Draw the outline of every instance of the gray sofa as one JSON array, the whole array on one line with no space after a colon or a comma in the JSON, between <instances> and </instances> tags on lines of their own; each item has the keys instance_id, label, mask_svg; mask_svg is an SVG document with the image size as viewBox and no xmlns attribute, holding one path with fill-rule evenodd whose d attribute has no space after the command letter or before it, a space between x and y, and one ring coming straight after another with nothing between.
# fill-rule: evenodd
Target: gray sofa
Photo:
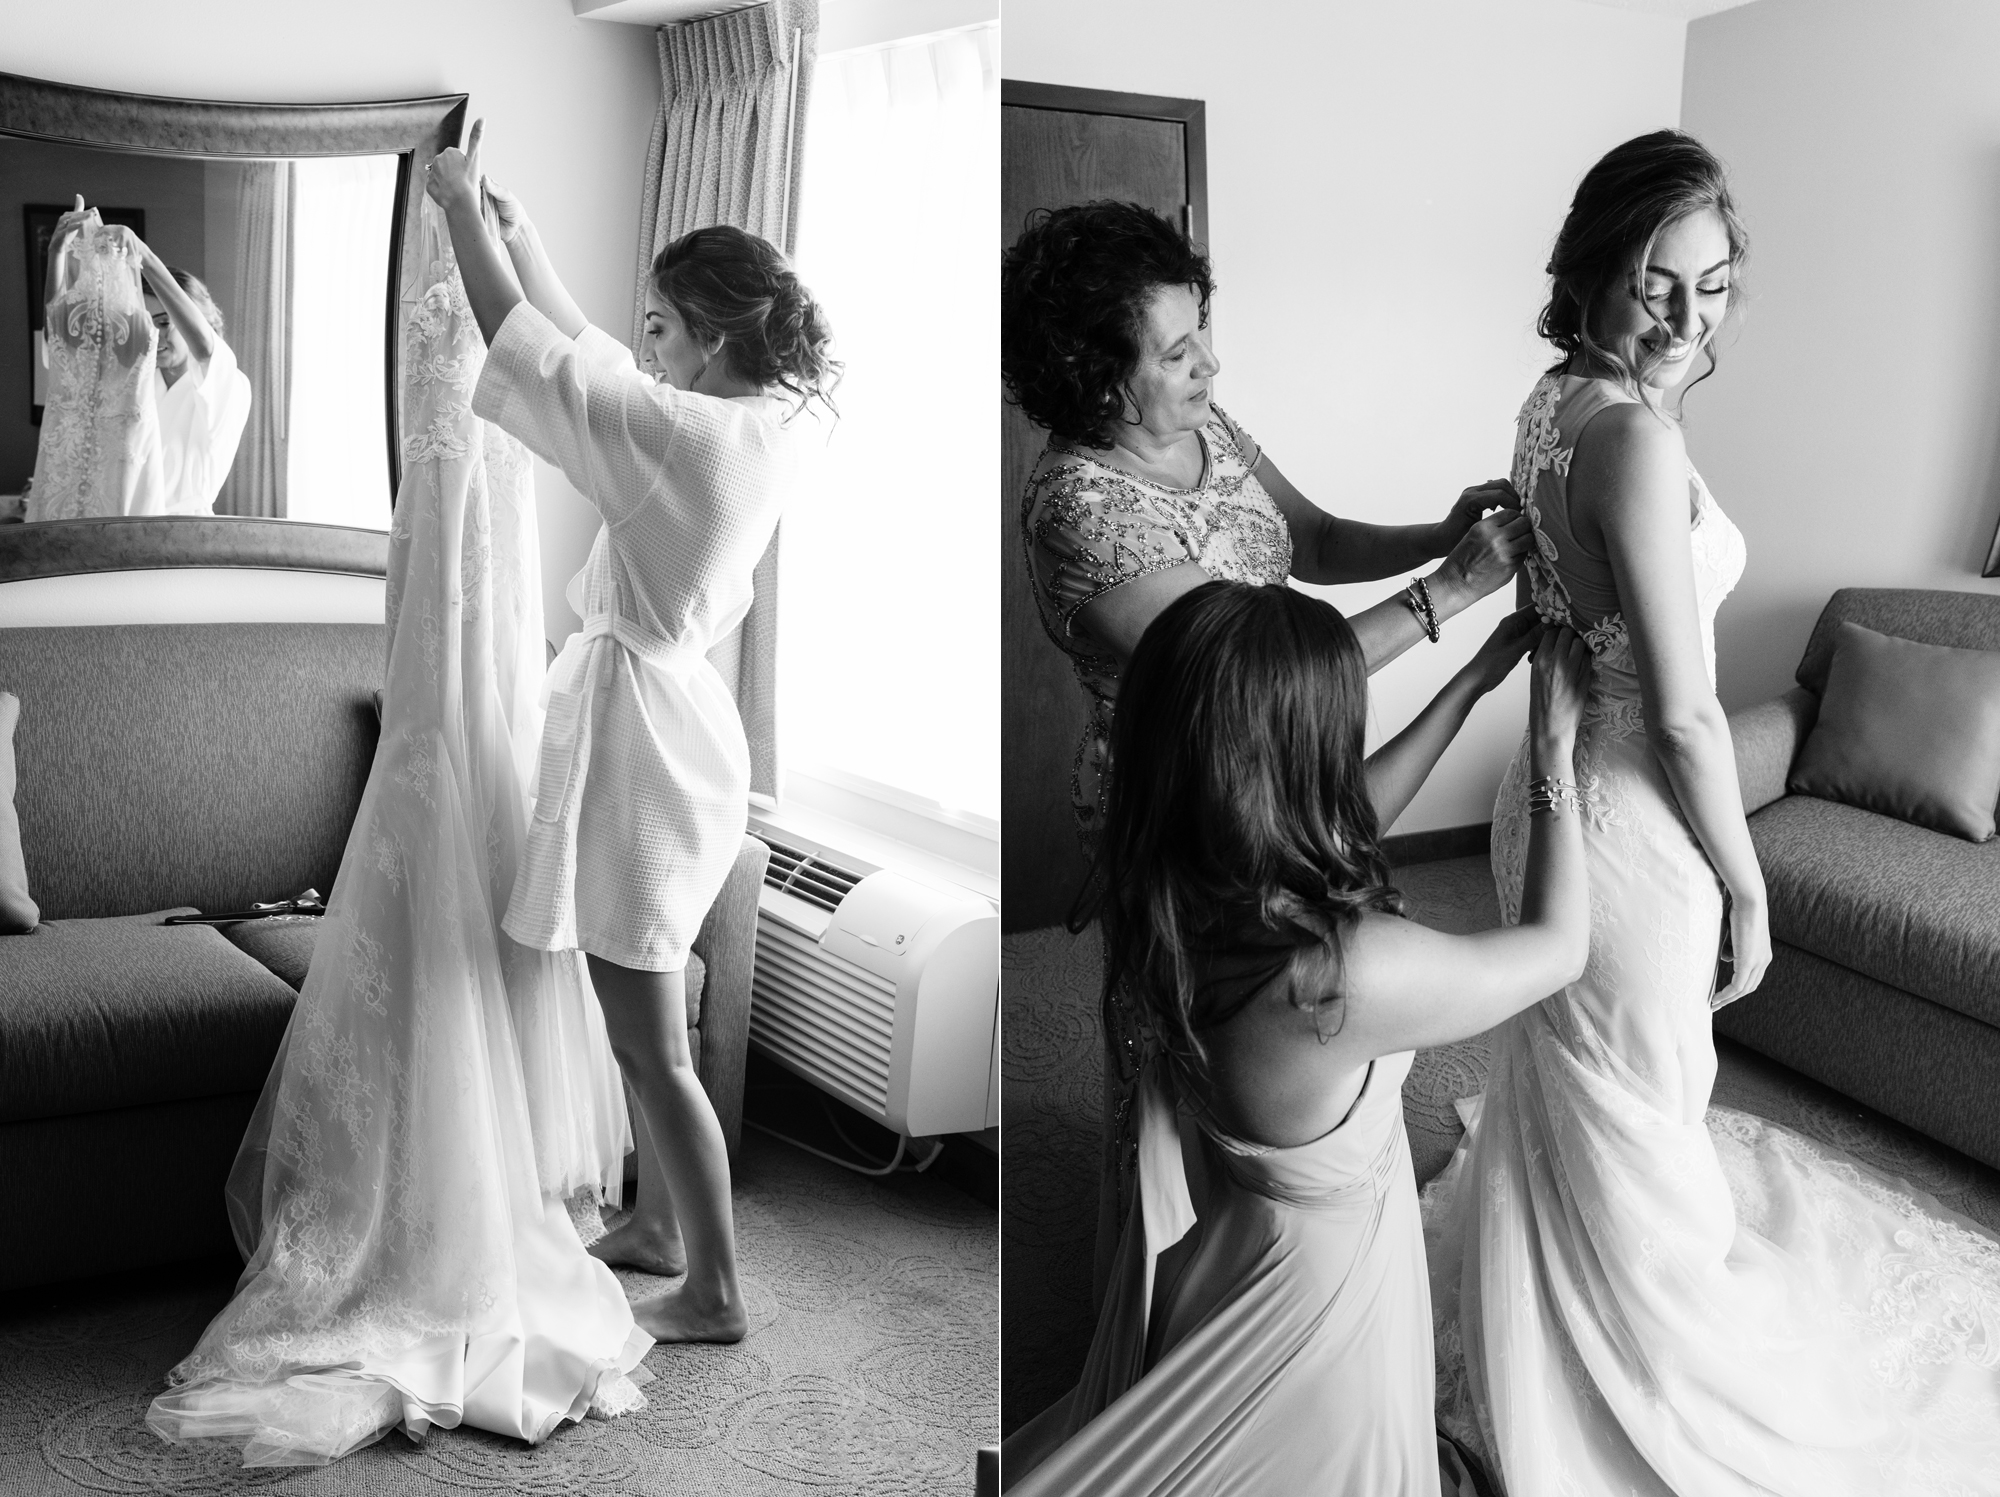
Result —
<instances>
[{"instance_id":1,"label":"gray sofa","mask_svg":"<svg viewBox=\"0 0 2000 1497\"><path fill-rule=\"evenodd\" d=\"M1923 643L2000 651L2000 595L1910 590L1844 589L1834 594L1815 625L1792 691L1730 718L1749 825L1769 891L1774 959L1759 991L1717 1013L1716 1030L1991 1166L2000 1168L2000 836L1980 845L1852 806L1786 793L1787 775L1816 718L1840 621Z\"/></svg>"},{"instance_id":2,"label":"gray sofa","mask_svg":"<svg viewBox=\"0 0 2000 1497\"><path fill-rule=\"evenodd\" d=\"M259 624L0 629L0 686L22 700L15 742L23 858L43 922L33 933L0 937L0 1289L179 1260L232 1247L222 1186L306 973L315 926L267 922L222 928L162 924L175 909L233 910L315 889L330 892L373 754L387 632L379 625ZM733 1153L739 1136L757 899L768 849L748 836L726 887L706 919L688 971L690 1042Z\"/></svg>"}]
</instances>

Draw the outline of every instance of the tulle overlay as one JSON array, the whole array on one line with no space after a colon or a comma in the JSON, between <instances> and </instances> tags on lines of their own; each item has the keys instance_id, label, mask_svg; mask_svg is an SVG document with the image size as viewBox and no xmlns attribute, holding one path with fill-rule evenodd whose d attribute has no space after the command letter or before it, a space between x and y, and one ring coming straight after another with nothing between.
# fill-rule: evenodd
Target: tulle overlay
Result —
<instances>
[{"instance_id":1,"label":"tulle overlay","mask_svg":"<svg viewBox=\"0 0 2000 1497\"><path fill-rule=\"evenodd\" d=\"M1584 628L1595 656L1591 698L1576 755L1592 913L1590 956L1582 979L1496 1030L1485 1096L1462 1106L1469 1134L1447 1171L1424 1194L1441 1425L1487 1458L1514 1497L1796 1494L1908 1497L2000 1492L2000 1241L1918 1191L1763 1120L1708 1104L1716 1067L1709 1006L1724 910L1721 889L1649 746L1631 648L1608 579L1568 531L1561 480L1582 421L1609 401L1591 382L1546 380L1525 408L1515 478L1537 532L1531 576L1541 614ZM1691 473L1692 547L1706 643L1716 607L1743 569L1742 540ZM1495 811L1493 861L1504 921L1519 920L1529 823L1525 744L1503 783Z\"/></svg>"},{"instance_id":2,"label":"tulle overlay","mask_svg":"<svg viewBox=\"0 0 2000 1497\"><path fill-rule=\"evenodd\" d=\"M33 521L161 513L161 433L155 394L156 332L144 305L141 274L119 230L104 227L93 209L84 224L64 241L52 264L44 333L49 379L26 518Z\"/></svg>"},{"instance_id":3,"label":"tulle overlay","mask_svg":"<svg viewBox=\"0 0 2000 1497\"><path fill-rule=\"evenodd\" d=\"M484 352L437 213L427 202L407 293L404 474L391 535L388 617L391 641L381 740L297 1007L228 1185L232 1223L248 1264L235 1294L154 1402L147 1421L163 1438L228 1440L251 1465L316 1464L340 1457L399 1426L412 1437L462 1422L537 1442L564 1420L640 1407L638 1363L648 1346L611 1271L585 1253L563 1201L578 1189L615 1201L630 1138L621 1087L581 955L523 949L499 931L524 839L527 784L539 738L542 629L531 467L525 449L469 410Z\"/></svg>"}]
</instances>

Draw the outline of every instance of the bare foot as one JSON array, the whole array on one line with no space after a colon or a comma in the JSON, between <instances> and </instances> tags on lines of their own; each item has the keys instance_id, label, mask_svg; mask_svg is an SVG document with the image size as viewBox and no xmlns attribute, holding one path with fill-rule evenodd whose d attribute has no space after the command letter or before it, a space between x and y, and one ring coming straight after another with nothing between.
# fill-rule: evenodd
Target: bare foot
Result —
<instances>
[{"instance_id":1,"label":"bare foot","mask_svg":"<svg viewBox=\"0 0 2000 1497\"><path fill-rule=\"evenodd\" d=\"M659 1342L698 1342L731 1343L741 1341L747 1332L747 1314L739 1295L724 1296L693 1291L684 1284L631 1307L635 1323Z\"/></svg>"},{"instance_id":2,"label":"bare foot","mask_svg":"<svg viewBox=\"0 0 2000 1497\"><path fill-rule=\"evenodd\" d=\"M607 1232L588 1246L588 1252L609 1265L629 1267L660 1276L677 1277L686 1273L686 1255L679 1231L663 1231L633 1217Z\"/></svg>"}]
</instances>

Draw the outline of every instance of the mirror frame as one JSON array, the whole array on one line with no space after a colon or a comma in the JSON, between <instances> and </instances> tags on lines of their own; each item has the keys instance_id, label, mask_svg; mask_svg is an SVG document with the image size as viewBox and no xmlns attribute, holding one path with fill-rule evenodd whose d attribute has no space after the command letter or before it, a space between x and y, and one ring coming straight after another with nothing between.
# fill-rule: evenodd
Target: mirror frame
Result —
<instances>
[{"instance_id":1,"label":"mirror frame","mask_svg":"<svg viewBox=\"0 0 2000 1497\"><path fill-rule=\"evenodd\" d=\"M421 210L423 171L440 151L459 144L465 124L468 95L330 104L264 104L130 94L51 82L0 72L0 133L59 144L155 155L257 158L396 154L398 159L385 306L385 398L391 506L401 478L398 399L402 373L400 302L404 245L414 243ZM174 566L285 567L386 576L387 533L308 522L223 516L117 517L0 525L0 582L84 572Z\"/></svg>"}]
</instances>

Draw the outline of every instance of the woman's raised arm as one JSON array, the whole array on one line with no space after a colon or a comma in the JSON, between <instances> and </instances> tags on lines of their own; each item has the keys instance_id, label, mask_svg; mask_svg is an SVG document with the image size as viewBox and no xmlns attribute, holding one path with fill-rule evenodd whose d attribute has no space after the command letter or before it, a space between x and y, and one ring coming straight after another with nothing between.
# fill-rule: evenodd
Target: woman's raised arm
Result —
<instances>
[{"instance_id":1,"label":"woman's raised arm","mask_svg":"<svg viewBox=\"0 0 2000 1497\"><path fill-rule=\"evenodd\" d=\"M1478 699L1499 685L1536 641L1540 625L1532 608L1522 608L1506 617L1469 661L1447 683L1411 724L1368 758L1366 770L1369 792L1381 827L1385 832L1409 804L1465 721Z\"/></svg>"},{"instance_id":2,"label":"woman's raised arm","mask_svg":"<svg viewBox=\"0 0 2000 1497\"><path fill-rule=\"evenodd\" d=\"M1314 585L1369 581L1419 569L1441 556L1445 560L1426 579L1438 623L1444 623L1505 583L1516 572L1533 539L1511 483L1500 478L1463 490L1444 521L1429 525L1383 526L1341 519L1318 507L1289 481L1265 452L1259 452L1253 472L1286 519L1293 545L1292 577ZM1400 593L1349 617L1371 675L1427 636L1426 630Z\"/></svg>"},{"instance_id":3,"label":"woman's raised arm","mask_svg":"<svg viewBox=\"0 0 2000 1497\"><path fill-rule=\"evenodd\" d=\"M527 298L486 226L479 187L479 150L484 120L474 120L465 152L449 147L431 162L426 181L426 191L444 212L459 273L482 338L490 347L514 307Z\"/></svg>"},{"instance_id":4,"label":"woman's raised arm","mask_svg":"<svg viewBox=\"0 0 2000 1497\"><path fill-rule=\"evenodd\" d=\"M481 180L481 191L495 218L496 227L526 297L565 336L576 339L590 324L565 287L539 238L539 231L516 195L488 179Z\"/></svg>"},{"instance_id":5,"label":"woman's raised arm","mask_svg":"<svg viewBox=\"0 0 2000 1497\"><path fill-rule=\"evenodd\" d=\"M1345 1015L1327 1063L1349 1067L1376 1056L1468 1038L1558 991L1581 976L1588 956L1590 919L1579 806L1568 795L1532 811L1520 923L1464 936L1447 935L1391 916L1366 917L1344 950ZM1531 693L1530 754L1533 779L1574 782L1573 748L1588 689L1591 655L1581 637L1567 629L1544 629L1535 651Z\"/></svg>"}]
</instances>

